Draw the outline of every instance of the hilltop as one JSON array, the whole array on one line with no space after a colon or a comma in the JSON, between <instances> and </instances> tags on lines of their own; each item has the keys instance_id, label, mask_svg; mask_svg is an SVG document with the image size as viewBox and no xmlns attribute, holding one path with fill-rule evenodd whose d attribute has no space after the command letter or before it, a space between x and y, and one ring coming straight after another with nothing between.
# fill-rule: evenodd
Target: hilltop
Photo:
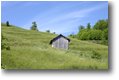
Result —
<instances>
[{"instance_id":1,"label":"hilltop","mask_svg":"<svg viewBox=\"0 0 119 80\"><path fill-rule=\"evenodd\" d=\"M104 45L96 44L91 42L79 40L73 38L69 38L71 39L71 41L69 45L69 50L64 50L53 48L49 44L50 40L58 35L56 34L55 34L44 32L30 30L26 30L16 26L12 26L8 27L4 24L1 24L1 31L3 36L7 38L8 39L3 42L6 43L10 46L10 50L4 50L6 49L1 50L1 54L2 68L5 69L108 69L108 46Z\"/></svg>"}]
</instances>

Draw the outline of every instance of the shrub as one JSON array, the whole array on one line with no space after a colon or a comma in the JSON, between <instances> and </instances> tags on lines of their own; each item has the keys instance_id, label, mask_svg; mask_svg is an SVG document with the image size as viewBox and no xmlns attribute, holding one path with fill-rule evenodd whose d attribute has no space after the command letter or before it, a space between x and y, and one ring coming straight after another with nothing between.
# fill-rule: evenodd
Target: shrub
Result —
<instances>
[{"instance_id":1,"label":"shrub","mask_svg":"<svg viewBox=\"0 0 119 80\"><path fill-rule=\"evenodd\" d=\"M75 37L82 40L104 40L102 39L108 40L108 20L100 20L96 23L95 24L93 28L92 29L90 23L87 24L87 28L83 28L85 27L81 25L79 28L79 31L77 35L79 37Z\"/></svg>"},{"instance_id":2,"label":"shrub","mask_svg":"<svg viewBox=\"0 0 119 80\"><path fill-rule=\"evenodd\" d=\"M108 40L108 28L104 30L102 34L102 40Z\"/></svg>"},{"instance_id":3,"label":"shrub","mask_svg":"<svg viewBox=\"0 0 119 80\"><path fill-rule=\"evenodd\" d=\"M101 40L102 35L102 31L100 30L95 30L91 29L93 30L89 29L91 30L86 29L82 29L84 30L81 30L79 34L78 33L79 39L84 40Z\"/></svg>"}]
</instances>

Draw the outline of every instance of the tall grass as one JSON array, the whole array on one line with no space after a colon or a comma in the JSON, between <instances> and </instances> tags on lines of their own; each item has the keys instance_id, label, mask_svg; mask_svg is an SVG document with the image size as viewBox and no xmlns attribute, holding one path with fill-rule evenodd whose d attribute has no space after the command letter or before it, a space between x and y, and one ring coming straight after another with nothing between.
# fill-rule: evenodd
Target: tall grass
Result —
<instances>
[{"instance_id":1,"label":"tall grass","mask_svg":"<svg viewBox=\"0 0 119 80\"><path fill-rule=\"evenodd\" d=\"M4 50L2 50L1 56L2 64L2 68L5 69L108 69L108 46L92 43L87 41L83 41L74 39L71 38L71 42L69 45L69 50L64 50L53 48L49 44L50 40L58 35L54 34L43 32L34 31L22 29L18 27L13 26L9 27L7 27L4 25L2 25L2 34L9 39L5 42L10 45L10 51ZM97 54L99 56L100 54L100 58L97 58Z\"/></svg>"}]
</instances>

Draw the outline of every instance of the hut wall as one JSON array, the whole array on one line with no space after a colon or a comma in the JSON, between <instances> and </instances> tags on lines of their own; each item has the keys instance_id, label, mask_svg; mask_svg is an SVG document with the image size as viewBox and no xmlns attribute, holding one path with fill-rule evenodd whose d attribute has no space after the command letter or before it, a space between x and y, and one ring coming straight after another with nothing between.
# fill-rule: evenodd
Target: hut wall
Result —
<instances>
[{"instance_id":1,"label":"hut wall","mask_svg":"<svg viewBox=\"0 0 119 80\"><path fill-rule=\"evenodd\" d=\"M55 41L52 43L52 46L56 48L65 49L67 50L68 48L68 40L62 37L59 38Z\"/></svg>"}]
</instances>

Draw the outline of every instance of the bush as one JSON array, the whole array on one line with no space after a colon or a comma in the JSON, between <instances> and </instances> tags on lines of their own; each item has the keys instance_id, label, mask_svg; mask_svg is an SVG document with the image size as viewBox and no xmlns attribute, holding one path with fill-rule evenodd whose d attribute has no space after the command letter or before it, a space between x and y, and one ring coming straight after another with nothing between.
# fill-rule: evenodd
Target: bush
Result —
<instances>
[{"instance_id":1,"label":"bush","mask_svg":"<svg viewBox=\"0 0 119 80\"><path fill-rule=\"evenodd\" d=\"M101 40L102 35L102 31L101 30L97 30L89 29L91 30L86 29L82 29L84 30L81 30L79 34L78 33L79 39L84 40Z\"/></svg>"},{"instance_id":2,"label":"bush","mask_svg":"<svg viewBox=\"0 0 119 80\"><path fill-rule=\"evenodd\" d=\"M77 35L75 35L79 37L75 37L82 40L108 40L108 20L101 20L97 21L97 22L92 29L90 23L87 24L87 28L84 28L84 26L80 26L79 29L79 31Z\"/></svg>"},{"instance_id":3,"label":"bush","mask_svg":"<svg viewBox=\"0 0 119 80\"><path fill-rule=\"evenodd\" d=\"M109 28L105 29L102 33L102 40L108 40L108 29Z\"/></svg>"}]
</instances>

